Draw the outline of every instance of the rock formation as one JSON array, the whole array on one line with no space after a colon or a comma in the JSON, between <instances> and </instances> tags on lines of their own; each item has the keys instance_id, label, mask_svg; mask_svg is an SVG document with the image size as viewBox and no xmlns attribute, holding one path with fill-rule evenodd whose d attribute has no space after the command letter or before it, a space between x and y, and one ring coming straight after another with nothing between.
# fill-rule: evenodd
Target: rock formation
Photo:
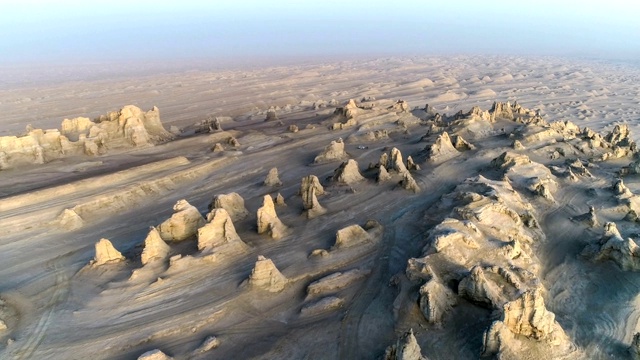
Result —
<instances>
[{"instance_id":1,"label":"rock formation","mask_svg":"<svg viewBox=\"0 0 640 360\"><path fill-rule=\"evenodd\" d=\"M263 198L263 206L257 210L257 225L259 234L268 233L271 238L275 239L279 239L283 237L287 231L287 227L281 222L276 213L272 197L266 194Z\"/></svg>"},{"instance_id":2,"label":"rock formation","mask_svg":"<svg viewBox=\"0 0 640 360\"><path fill-rule=\"evenodd\" d=\"M283 196L279 193L278 193L274 201L276 206L286 206L285 200Z\"/></svg>"},{"instance_id":3,"label":"rock formation","mask_svg":"<svg viewBox=\"0 0 640 360\"><path fill-rule=\"evenodd\" d=\"M213 336L208 336L202 343L198 348L193 351L193 354L201 354L212 350L215 349L220 346L220 341L217 337Z\"/></svg>"},{"instance_id":4,"label":"rock formation","mask_svg":"<svg viewBox=\"0 0 640 360\"><path fill-rule=\"evenodd\" d=\"M391 178L391 176L387 171L385 167L385 166L380 165L378 170L379 170L378 174L376 179L378 183L384 182L390 180Z\"/></svg>"},{"instance_id":5,"label":"rock formation","mask_svg":"<svg viewBox=\"0 0 640 360\"><path fill-rule=\"evenodd\" d=\"M417 342L412 329L411 329L403 335L397 340L396 344L390 346L385 350L384 360L427 360L421 353L421 349Z\"/></svg>"},{"instance_id":6,"label":"rock formation","mask_svg":"<svg viewBox=\"0 0 640 360\"><path fill-rule=\"evenodd\" d=\"M343 306L344 302L344 299L334 296L328 296L310 304L306 304L301 310L301 316L312 316L316 315L337 309Z\"/></svg>"},{"instance_id":7,"label":"rock formation","mask_svg":"<svg viewBox=\"0 0 640 360\"><path fill-rule=\"evenodd\" d=\"M234 137L232 136L227 139L227 144L235 148L237 148L241 146L239 141Z\"/></svg>"},{"instance_id":8,"label":"rock formation","mask_svg":"<svg viewBox=\"0 0 640 360\"><path fill-rule=\"evenodd\" d=\"M168 241L181 241L189 238L197 233L197 229L201 227L205 224L205 220L200 213L197 208L189 204L186 200L182 199L177 202L173 207L174 213L170 218L158 226L158 230L163 240Z\"/></svg>"},{"instance_id":9,"label":"rock formation","mask_svg":"<svg viewBox=\"0 0 640 360\"><path fill-rule=\"evenodd\" d=\"M339 183L346 184L352 184L364 180L364 178L361 174L359 170L358 164L354 159L350 159L347 161L342 163L339 168L334 171L333 180Z\"/></svg>"},{"instance_id":10,"label":"rock formation","mask_svg":"<svg viewBox=\"0 0 640 360\"><path fill-rule=\"evenodd\" d=\"M524 150L525 148L523 144L518 140L514 140L512 144L512 148L515 150Z\"/></svg>"},{"instance_id":11,"label":"rock formation","mask_svg":"<svg viewBox=\"0 0 640 360\"><path fill-rule=\"evenodd\" d=\"M300 194L302 197L303 204L303 208L306 210L313 208L314 204L313 196L318 196L324 194L324 189L320 183L318 178L314 175L310 175L303 178L301 182Z\"/></svg>"},{"instance_id":12,"label":"rock formation","mask_svg":"<svg viewBox=\"0 0 640 360\"><path fill-rule=\"evenodd\" d=\"M246 209L244 199L238 193L232 192L233 193L216 195L213 199L209 206L209 210L216 208L221 209L219 208L225 209L233 221L238 221L246 218L249 214L248 210Z\"/></svg>"},{"instance_id":13,"label":"rock formation","mask_svg":"<svg viewBox=\"0 0 640 360\"><path fill-rule=\"evenodd\" d=\"M422 313L428 322L440 326L446 313L448 313L456 302L455 294L440 281L437 277L433 276L430 280L420 287L419 292L419 306Z\"/></svg>"},{"instance_id":14,"label":"rock formation","mask_svg":"<svg viewBox=\"0 0 640 360\"><path fill-rule=\"evenodd\" d=\"M314 163L324 163L339 160L343 160L349 156L344 149L344 141L340 138L337 140L332 142L327 146L325 148L322 153L321 153L314 159Z\"/></svg>"},{"instance_id":15,"label":"rock formation","mask_svg":"<svg viewBox=\"0 0 640 360\"><path fill-rule=\"evenodd\" d=\"M590 227L597 227L599 223L597 219L597 214L596 216L595 208L591 205L588 212L584 214L573 217L572 220L585 223Z\"/></svg>"},{"instance_id":16,"label":"rock formation","mask_svg":"<svg viewBox=\"0 0 640 360\"><path fill-rule=\"evenodd\" d=\"M514 116L512 107L510 103L494 102L492 107L489 111L491 117L491 121L495 122L498 119L514 120Z\"/></svg>"},{"instance_id":17,"label":"rock formation","mask_svg":"<svg viewBox=\"0 0 640 360\"><path fill-rule=\"evenodd\" d=\"M283 290L287 284L288 280L276 267L272 261L272 260L259 255L248 281L250 287L272 292L279 292Z\"/></svg>"},{"instance_id":18,"label":"rock formation","mask_svg":"<svg viewBox=\"0 0 640 360\"><path fill-rule=\"evenodd\" d=\"M631 356L632 360L640 360L640 333L635 333L631 344L629 348L629 352Z\"/></svg>"},{"instance_id":19,"label":"rock formation","mask_svg":"<svg viewBox=\"0 0 640 360\"><path fill-rule=\"evenodd\" d=\"M401 152L397 148L393 147L390 153L390 161L391 169L401 174L408 172L408 171L404 164Z\"/></svg>"},{"instance_id":20,"label":"rock formation","mask_svg":"<svg viewBox=\"0 0 640 360\"><path fill-rule=\"evenodd\" d=\"M334 248L346 248L357 245L363 244L371 241L371 237L369 233L363 229L360 225L355 224L344 228L337 231L336 236L336 240Z\"/></svg>"},{"instance_id":21,"label":"rock formation","mask_svg":"<svg viewBox=\"0 0 640 360\"><path fill-rule=\"evenodd\" d=\"M532 163L528 156L515 153L507 151L503 153L498 157L492 160L490 164L493 168L500 169L507 169L514 166L519 165L526 165Z\"/></svg>"},{"instance_id":22,"label":"rock formation","mask_svg":"<svg viewBox=\"0 0 640 360\"><path fill-rule=\"evenodd\" d=\"M136 359L138 360L172 360L173 358L167 355L161 351L157 349L156 349L145 352Z\"/></svg>"},{"instance_id":23,"label":"rock formation","mask_svg":"<svg viewBox=\"0 0 640 360\"><path fill-rule=\"evenodd\" d=\"M267 110L265 121L274 121L278 120L278 117L276 112L275 109L269 108L271 109Z\"/></svg>"},{"instance_id":24,"label":"rock formation","mask_svg":"<svg viewBox=\"0 0 640 360\"><path fill-rule=\"evenodd\" d=\"M409 105L406 101L402 100L399 100L390 107L388 108L391 110L400 113L409 113L410 109Z\"/></svg>"},{"instance_id":25,"label":"rock formation","mask_svg":"<svg viewBox=\"0 0 640 360\"><path fill-rule=\"evenodd\" d=\"M471 271L470 275L461 281L458 286L458 294L474 302L497 308L501 306L505 301L502 291L498 285L487 280L485 276L484 272L480 266L474 266Z\"/></svg>"},{"instance_id":26,"label":"rock formation","mask_svg":"<svg viewBox=\"0 0 640 360\"><path fill-rule=\"evenodd\" d=\"M56 220L57 223L62 229L70 231L80 229L84 224L83 219L72 209L65 209L58 217Z\"/></svg>"},{"instance_id":27,"label":"rock formation","mask_svg":"<svg viewBox=\"0 0 640 360\"><path fill-rule=\"evenodd\" d=\"M405 189L413 192L416 193L420 192L420 188L417 184L415 180L408 171L403 174L403 178L400 184Z\"/></svg>"},{"instance_id":28,"label":"rock formation","mask_svg":"<svg viewBox=\"0 0 640 360\"><path fill-rule=\"evenodd\" d=\"M206 249L211 249L229 243L240 243L244 244L236 232L234 225L229 215L225 209L213 209L207 216L208 223L198 229L197 235L198 241L198 248L201 252Z\"/></svg>"},{"instance_id":29,"label":"rock formation","mask_svg":"<svg viewBox=\"0 0 640 360\"><path fill-rule=\"evenodd\" d=\"M347 287L355 282L360 280L367 276L371 271L356 269L345 271L346 272L338 272L328 275L309 284L307 288L307 293L309 297L316 295L334 293Z\"/></svg>"},{"instance_id":30,"label":"rock formation","mask_svg":"<svg viewBox=\"0 0 640 360\"><path fill-rule=\"evenodd\" d=\"M90 263L93 265L98 266L110 263L122 262L125 258L113 245L108 239L103 238L95 244L95 255L94 260Z\"/></svg>"},{"instance_id":31,"label":"rock formation","mask_svg":"<svg viewBox=\"0 0 640 360\"><path fill-rule=\"evenodd\" d=\"M273 187L282 185L282 183L279 178L277 168L273 167L275 168L270 169L269 173L264 181L264 185L267 186Z\"/></svg>"},{"instance_id":32,"label":"rock formation","mask_svg":"<svg viewBox=\"0 0 640 360\"><path fill-rule=\"evenodd\" d=\"M426 148L428 157L430 161L440 161L447 160L459 154L459 151L457 150L447 132L443 132L436 140L432 145Z\"/></svg>"},{"instance_id":33,"label":"rock formation","mask_svg":"<svg viewBox=\"0 0 640 360\"><path fill-rule=\"evenodd\" d=\"M224 148L222 144L218 143L216 143L212 149L212 152L224 152Z\"/></svg>"},{"instance_id":34,"label":"rock formation","mask_svg":"<svg viewBox=\"0 0 640 360\"><path fill-rule=\"evenodd\" d=\"M300 130L299 129L297 125L291 125L288 127L288 131L292 133L296 133Z\"/></svg>"},{"instance_id":35,"label":"rock formation","mask_svg":"<svg viewBox=\"0 0 640 360\"><path fill-rule=\"evenodd\" d=\"M145 265L155 260L163 260L167 258L170 252L170 248L161 237L159 232L155 227L151 227L149 232L144 242L144 247L143 251L141 255L141 261L143 265Z\"/></svg>"},{"instance_id":36,"label":"rock formation","mask_svg":"<svg viewBox=\"0 0 640 360\"><path fill-rule=\"evenodd\" d=\"M406 168L409 170L420 170L420 169L419 165L416 164L411 156L408 156L407 159L407 164Z\"/></svg>"},{"instance_id":37,"label":"rock formation","mask_svg":"<svg viewBox=\"0 0 640 360\"><path fill-rule=\"evenodd\" d=\"M316 188L312 186L309 189L308 197L311 203L309 208L305 210L306 217L310 219L324 214L328 211L321 206L316 196Z\"/></svg>"}]
</instances>

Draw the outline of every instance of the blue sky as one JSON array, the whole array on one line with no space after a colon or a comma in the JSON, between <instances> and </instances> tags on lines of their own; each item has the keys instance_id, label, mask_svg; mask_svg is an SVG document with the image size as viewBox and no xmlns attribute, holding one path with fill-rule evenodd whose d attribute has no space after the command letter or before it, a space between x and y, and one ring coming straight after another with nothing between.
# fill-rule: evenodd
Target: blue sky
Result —
<instances>
[{"instance_id":1,"label":"blue sky","mask_svg":"<svg viewBox=\"0 0 640 360\"><path fill-rule=\"evenodd\" d=\"M216 1L143 1L0 0L0 63L85 61L176 60L192 58L257 59L261 57L273 57L432 54L514 54L575 55L608 58L640 58L640 22L635 18L640 12L640 4L628 0L590 1L483 1L335 1L260 1L256 0Z\"/></svg>"}]
</instances>

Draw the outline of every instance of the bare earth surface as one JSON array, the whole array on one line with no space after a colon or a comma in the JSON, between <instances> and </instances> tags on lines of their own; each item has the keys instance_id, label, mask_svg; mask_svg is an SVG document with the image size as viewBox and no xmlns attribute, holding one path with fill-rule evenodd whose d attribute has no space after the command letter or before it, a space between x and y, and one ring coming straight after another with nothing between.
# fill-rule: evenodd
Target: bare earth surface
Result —
<instances>
[{"instance_id":1,"label":"bare earth surface","mask_svg":"<svg viewBox=\"0 0 640 360\"><path fill-rule=\"evenodd\" d=\"M45 156L44 164L19 163L0 172L0 359L134 359L155 348L176 359L379 359L410 328L427 359L501 358L506 359L628 359L634 334L640 331L639 222L631 216L640 210L640 179L634 166L640 132L640 67L550 58L437 57L431 58L395 58L228 71L176 71L104 79L97 72L85 79L23 79L15 74L0 86L0 136L23 135L27 124L43 129L59 128L62 119L83 116L92 119L132 103L146 111L157 105L163 125L174 137L136 147L114 147L95 155ZM237 215L232 211L209 213L214 196L236 192L249 213ZM113 261L97 262L95 243L107 238L122 257L107 249ZM301 179L315 174L322 189L307 184L301 192ZM195 125L217 116L221 130ZM333 174L348 158L357 161L356 168ZM274 167L281 184L264 181ZM264 195L285 199L271 208ZM211 349L203 343L210 335L217 339ZM270 108L277 118L266 121ZM380 175L382 164L390 177Z\"/></svg>"}]
</instances>

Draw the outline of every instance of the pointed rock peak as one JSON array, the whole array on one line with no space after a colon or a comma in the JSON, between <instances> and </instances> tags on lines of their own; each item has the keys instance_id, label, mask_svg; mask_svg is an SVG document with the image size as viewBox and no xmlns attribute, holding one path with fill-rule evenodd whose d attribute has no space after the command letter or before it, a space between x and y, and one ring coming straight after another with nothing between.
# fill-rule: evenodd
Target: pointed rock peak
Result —
<instances>
[{"instance_id":1,"label":"pointed rock peak","mask_svg":"<svg viewBox=\"0 0 640 360\"><path fill-rule=\"evenodd\" d=\"M348 157L348 156L344 149L345 145L341 137L337 140L333 141L328 145L324 149L314 160L314 163L322 163L329 162L337 160L342 160Z\"/></svg>"},{"instance_id":2,"label":"pointed rock peak","mask_svg":"<svg viewBox=\"0 0 640 360\"><path fill-rule=\"evenodd\" d=\"M276 186L281 186L282 182L280 181L277 168L273 167L275 168L270 169L269 173L264 181L264 185L273 187Z\"/></svg>"},{"instance_id":3,"label":"pointed rock peak","mask_svg":"<svg viewBox=\"0 0 640 360\"><path fill-rule=\"evenodd\" d=\"M144 248L141 257L142 264L145 265L150 262L156 260L162 260L166 259L170 251L170 248L161 237L159 231L154 227L150 227L150 230L144 242Z\"/></svg>"},{"instance_id":4,"label":"pointed rock peak","mask_svg":"<svg viewBox=\"0 0 640 360\"><path fill-rule=\"evenodd\" d=\"M386 166L381 166L380 165L379 170L377 177L377 182L383 182L388 180L392 177L391 176L387 171L385 167Z\"/></svg>"},{"instance_id":5,"label":"pointed rock peak","mask_svg":"<svg viewBox=\"0 0 640 360\"><path fill-rule=\"evenodd\" d=\"M340 167L335 170L334 173L333 180L340 183L347 184L352 184L364 180L364 178L361 174L359 170L358 164L354 159L350 159L347 161L342 163Z\"/></svg>"},{"instance_id":6,"label":"pointed rock peak","mask_svg":"<svg viewBox=\"0 0 640 360\"><path fill-rule=\"evenodd\" d=\"M108 239L103 238L95 244L95 257L92 263L97 266L109 263L113 263L118 262L125 260L125 258L113 245Z\"/></svg>"},{"instance_id":7,"label":"pointed rock peak","mask_svg":"<svg viewBox=\"0 0 640 360\"><path fill-rule=\"evenodd\" d=\"M283 290L287 284L288 280L277 268L271 259L269 259L261 255L259 255L254 267L249 278L248 282L251 287L272 292L279 292Z\"/></svg>"},{"instance_id":8,"label":"pointed rock peak","mask_svg":"<svg viewBox=\"0 0 640 360\"><path fill-rule=\"evenodd\" d=\"M225 209L214 209L208 214L207 218L209 222L204 226L198 229L198 249L201 251L208 248L213 248L227 243L242 242L236 231L232 221L229 215Z\"/></svg>"},{"instance_id":9,"label":"pointed rock peak","mask_svg":"<svg viewBox=\"0 0 640 360\"><path fill-rule=\"evenodd\" d=\"M371 237L367 231L363 229L360 225L355 224L341 229L337 231L336 236L336 240L334 248L345 248L360 244L369 242L371 241Z\"/></svg>"},{"instance_id":10,"label":"pointed rock peak","mask_svg":"<svg viewBox=\"0 0 640 360\"><path fill-rule=\"evenodd\" d=\"M275 200L275 204L278 206L286 206L285 200L281 193L278 193L276 196Z\"/></svg>"},{"instance_id":11,"label":"pointed rock peak","mask_svg":"<svg viewBox=\"0 0 640 360\"><path fill-rule=\"evenodd\" d=\"M411 192L417 193L421 190L415 180L408 171L403 174L403 179L401 182L401 186L406 190L413 191Z\"/></svg>"},{"instance_id":12,"label":"pointed rock peak","mask_svg":"<svg viewBox=\"0 0 640 360\"><path fill-rule=\"evenodd\" d=\"M328 211L323 207L321 206L315 194L316 190L312 186L310 189L311 195L310 193L311 199L311 206L310 208L306 210L306 216L310 219L324 214Z\"/></svg>"},{"instance_id":13,"label":"pointed rock peak","mask_svg":"<svg viewBox=\"0 0 640 360\"><path fill-rule=\"evenodd\" d=\"M313 201L311 192L312 188L314 191L314 195L319 196L324 194L324 189L320 183L319 179L314 175L308 175L310 176L303 177L301 183L300 194L302 197L303 203L303 207L305 210L309 209L313 207Z\"/></svg>"},{"instance_id":14,"label":"pointed rock peak","mask_svg":"<svg viewBox=\"0 0 640 360\"><path fill-rule=\"evenodd\" d=\"M395 147L391 149L391 158L390 160L392 169L396 171L401 174L402 174L408 171L407 170L403 162L402 154L401 154L400 150Z\"/></svg>"},{"instance_id":15,"label":"pointed rock peak","mask_svg":"<svg viewBox=\"0 0 640 360\"><path fill-rule=\"evenodd\" d=\"M420 170L420 166L416 164L411 156L408 156L407 159L407 166L406 166L408 170Z\"/></svg>"},{"instance_id":16,"label":"pointed rock peak","mask_svg":"<svg viewBox=\"0 0 640 360\"><path fill-rule=\"evenodd\" d=\"M281 239L285 234L287 228L280 220L276 214L275 207L272 197L266 194L263 198L263 206L257 210L257 225L259 234L268 233L272 239Z\"/></svg>"}]
</instances>

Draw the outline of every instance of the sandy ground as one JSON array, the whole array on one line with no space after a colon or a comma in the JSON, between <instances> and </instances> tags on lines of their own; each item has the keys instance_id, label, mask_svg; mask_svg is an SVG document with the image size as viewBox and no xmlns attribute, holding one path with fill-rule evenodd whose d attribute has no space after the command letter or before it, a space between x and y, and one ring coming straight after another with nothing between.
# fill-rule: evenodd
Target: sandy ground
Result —
<instances>
[{"instance_id":1,"label":"sandy ground","mask_svg":"<svg viewBox=\"0 0 640 360\"><path fill-rule=\"evenodd\" d=\"M334 131L327 129L334 98L341 107L349 98L375 97L380 109L402 98L413 108L431 104L438 112L450 114L478 105L486 111L494 101L517 101L525 107L539 110L546 121L567 120L597 130L611 130L615 124L628 124L636 141L640 138L640 69L603 63L544 58L456 57L452 58L394 58L229 71L174 71L123 78L47 82L35 80L18 85L18 80L0 85L0 135L19 134L27 124L43 128L57 128L62 119L80 116L94 117L130 103L146 109L158 105L164 126L187 127L211 114L234 118L223 123L224 133L192 135L189 131L175 141L148 148L114 152L98 157L70 157L43 164L0 172L0 297L5 301L1 313L8 329L0 332L0 357L10 359L134 359L147 350L158 348L177 359L204 358L376 359L405 330L413 327L424 354L430 359L479 358L483 333L492 322L491 311L463 302L442 329L428 324L416 308L416 288L389 286L390 279L404 272L409 258L420 257L428 233L443 214L433 214L434 207L464 179L482 173L490 161L513 142L497 130L510 124L497 123L491 133L468 139L478 148L439 164L421 161L426 127L416 123L382 141L346 143L347 154L357 161L366 180L347 187L327 180L341 161L317 165L312 161L330 141L357 133L358 127ZM593 172L595 179L560 188L554 195L556 203L539 206L539 221L547 239L532 248L541 265L540 278L546 289L545 302L573 343L592 359L625 359L633 334L639 331L640 279L636 273L622 271L611 262L593 263L579 256L585 245L602 236L602 228L590 229L569 220L593 205L603 210L613 206L606 190L594 197L588 188L608 189L615 171L632 160L622 159L602 163ZM147 230L168 218L176 201L184 198L205 214L213 195L232 192L241 194L251 215L234 226L250 251L228 259L209 263L198 253L194 239L172 245L171 253L184 255L181 260L141 268L140 255ZM325 275L352 269L370 270L369 276L332 293L345 301L341 309L302 317L307 285ZM375 183L376 170L367 170L367 164L377 162L383 148L395 147L419 160L422 169L413 174L422 191L416 195L399 187L396 182ZM336 231L351 224L362 224L375 218L385 229L374 243L337 251L326 258L308 257L313 249L329 249L334 244ZM276 210L291 232L279 241L256 233L256 213L265 194L282 193L288 206ZM270 258L290 282L284 291L274 294L253 290L244 285L259 254ZM317 174L328 193L318 198L328 213L310 220L301 214L300 178ZM94 256L94 243L107 237L128 259L123 263L98 267L85 267ZM64 209L81 207L85 225L69 232L56 226L55 219ZM212 145L223 140L233 133L241 144L239 150L211 153ZM278 168L283 185L274 189L261 184L271 167ZM219 348L203 354L192 353L211 334L221 340ZM267 108L277 105L280 122L264 122ZM634 192L640 191L640 180L636 175L625 178L625 184ZM543 152L526 151L532 160L549 163ZM624 214L603 211L602 219L619 220ZM286 130L292 123L302 129L295 134ZM387 119L382 109L373 118Z\"/></svg>"}]
</instances>

